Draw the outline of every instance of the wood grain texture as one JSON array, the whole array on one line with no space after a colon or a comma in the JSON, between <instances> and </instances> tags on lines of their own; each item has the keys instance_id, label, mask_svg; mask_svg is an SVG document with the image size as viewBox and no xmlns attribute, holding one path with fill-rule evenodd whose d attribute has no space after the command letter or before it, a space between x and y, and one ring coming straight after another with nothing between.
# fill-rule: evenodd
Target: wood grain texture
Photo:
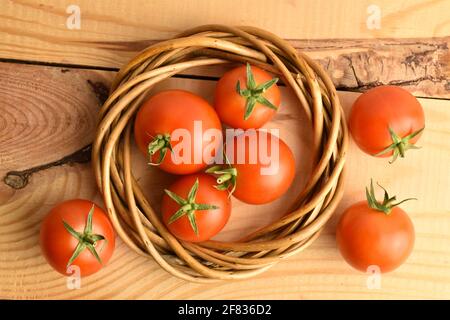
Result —
<instances>
[{"instance_id":1,"label":"wood grain texture","mask_svg":"<svg viewBox=\"0 0 450 320\"><path fill-rule=\"evenodd\" d=\"M378 84L390 83L405 86L417 96L450 98L449 42L450 36L450 21L446 13L450 12L450 2L445 0L377 1L381 17L380 29L367 29L366 21L370 14L367 10L372 1L294 0L265 0L263 4L256 0L240 2L221 0L201 0L169 2L161 0L153 1L115 1L113 6L107 1L96 1L82 0L75 3L81 10L81 30L70 30L65 26L68 15L66 8L73 2L66 0L37 1L20 0L0 2L0 58L83 65L111 68L119 68L138 52L156 40L167 39L188 28L201 24L216 23L235 25L245 24L264 28L292 41L295 47L308 52L312 57L320 60L327 69L338 89L361 91ZM233 14L217 14L231 11Z\"/></svg>"},{"instance_id":2,"label":"wood grain texture","mask_svg":"<svg viewBox=\"0 0 450 320\"><path fill-rule=\"evenodd\" d=\"M38 241L40 222L51 207L63 200L77 197L92 199L101 205L101 198L97 193L89 163L72 159L61 164L57 162L85 147L92 140L99 100L88 81L94 82L98 97L112 78L113 73L71 69L0 63L0 177L13 170L21 171L51 163L56 164L34 172L20 190L0 181L0 298L72 298L186 299L190 298L205 299L273 298L277 299L344 298L450 298L450 198L446 195L450 187L450 133L449 129L450 111L449 100L420 99L425 111L427 127L419 143L424 149L410 152L406 161L402 159L390 166L386 160L366 156L351 142L347 166L346 191L340 206L320 237L305 251L280 263L267 272L253 279L209 285L193 284L176 279L160 269L153 261L137 256L120 241L110 263L100 272L82 280L82 289L70 290L66 288L66 279L52 270L41 256ZM367 289L367 275L351 270L340 257L335 244L334 231L337 220L343 209L351 203L364 197L363 189L371 176L400 197L416 196L420 201L405 203L402 207L409 212L415 225L417 238L414 251L406 264L396 271L382 276L381 289ZM294 100L288 90L284 90L282 108L271 126L281 128L280 136L295 150L298 174L294 188L299 188L308 166L309 131L302 114L290 104ZM235 208L231 222L220 236L228 239L275 219L273 212L290 199L288 193L283 200L261 207L250 206L234 201ZM144 158L136 150L133 154L134 170L152 203L159 201L164 185L168 184L167 176L156 170L147 170ZM184 88L200 94L211 100L215 82L202 80L170 79L154 90L176 87ZM341 100L347 113L358 93L339 92Z\"/></svg>"},{"instance_id":3,"label":"wood grain texture","mask_svg":"<svg viewBox=\"0 0 450 320\"><path fill-rule=\"evenodd\" d=\"M328 73L338 90L363 91L379 85L395 85L403 87L417 96L450 98L450 54L449 47L450 37L430 39L387 39L365 40L340 40L318 41L293 41L294 46L304 51L309 55L317 59Z\"/></svg>"},{"instance_id":4,"label":"wood grain texture","mask_svg":"<svg viewBox=\"0 0 450 320\"><path fill-rule=\"evenodd\" d=\"M379 85L394 85L401 86L415 95L421 97L430 97L450 99L450 52L449 47L450 37L429 39L369 39L355 40L291 40L292 45L317 60L327 72L338 90L361 92ZM217 66L219 67L202 67L185 71L185 75L219 77L227 67ZM148 45L154 42L144 42Z\"/></svg>"}]
</instances>

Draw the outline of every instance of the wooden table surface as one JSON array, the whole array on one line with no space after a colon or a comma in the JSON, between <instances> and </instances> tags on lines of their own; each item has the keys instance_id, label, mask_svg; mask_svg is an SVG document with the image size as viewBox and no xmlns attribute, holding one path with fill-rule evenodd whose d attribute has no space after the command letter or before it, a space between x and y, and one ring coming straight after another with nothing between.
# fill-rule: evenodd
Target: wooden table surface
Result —
<instances>
[{"instance_id":1,"label":"wooden table surface","mask_svg":"<svg viewBox=\"0 0 450 320\"><path fill-rule=\"evenodd\" d=\"M102 299L115 298L138 299L271 299L450 298L450 88L450 2L446 0L375 1L362 0L258 1L195 0L171 2L158 0L152 1L42 1L0 1L0 192L0 298L14 299L47 298ZM107 96L109 84L120 66L142 49L155 41L168 38L188 28L207 23L257 26L273 31L321 63L336 85L346 113L360 92L381 84L395 84L403 87L417 96L425 109L426 129L420 141L421 150L410 152L407 158L390 165L386 161L366 156L351 142L347 163L346 189L343 200L321 235L308 249L281 262L265 273L253 279L205 285L185 282L169 275L151 260L138 256L118 239L115 253L110 263L100 272L82 280L80 289L69 289L65 278L52 270L41 256L38 239L40 223L51 207L65 199L86 198L102 203L92 176L89 147L94 135L99 107ZM381 276L380 287L371 287L369 275L352 270L340 257L334 238L336 222L345 207L364 196L364 188L371 176L401 198L413 196L420 200L402 205L412 218L416 231L415 249L406 263L396 271ZM271 125L282 127L281 135L289 143L304 144L295 154L299 169L306 165L301 157L308 144L303 115L294 108L289 90L285 89L283 107ZM170 87L186 88L211 99L216 77L222 71L215 69L196 69L161 84L158 89ZM269 210L289 200L292 193L270 207L254 209L235 202L239 212L224 232L226 237L268 222L272 217ZM146 178L145 170L138 174L151 191L160 181ZM149 197L157 198L161 193L149 192ZM197 76L205 73L213 77L207 79Z\"/></svg>"}]
</instances>

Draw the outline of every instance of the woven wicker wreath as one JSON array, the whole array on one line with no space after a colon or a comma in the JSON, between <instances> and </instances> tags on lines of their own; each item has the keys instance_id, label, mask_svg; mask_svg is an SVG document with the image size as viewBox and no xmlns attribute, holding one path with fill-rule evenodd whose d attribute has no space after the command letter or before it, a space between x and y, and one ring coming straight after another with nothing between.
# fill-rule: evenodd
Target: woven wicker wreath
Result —
<instances>
[{"instance_id":1,"label":"woven wicker wreath","mask_svg":"<svg viewBox=\"0 0 450 320\"><path fill-rule=\"evenodd\" d=\"M109 98L100 110L98 129L93 146L92 161L98 186L103 195L105 206L117 233L128 246L141 255L152 257L162 268L182 279L198 282L208 282L226 279L242 279L262 273L282 259L301 251L312 243L333 213L343 193L343 173L348 137L344 115L333 84L321 67L301 52L297 52L289 43L269 32L253 27L234 27L218 25L206 25L189 30L170 40L157 43L147 48L120 70L114 80ZM279 220L254 232L238 242L209 241L200 243L191 243L180 241L170 234L147 200L132 173L131 160L132 129L134 116L150 90L155 84L192 67L247 62L278 75L293 91L298 99L298 107L303 108L313 128L313 144L310 149L314 156L313 170L305 187L297 197L289 212Z\"/></svg>"}]
</instances>

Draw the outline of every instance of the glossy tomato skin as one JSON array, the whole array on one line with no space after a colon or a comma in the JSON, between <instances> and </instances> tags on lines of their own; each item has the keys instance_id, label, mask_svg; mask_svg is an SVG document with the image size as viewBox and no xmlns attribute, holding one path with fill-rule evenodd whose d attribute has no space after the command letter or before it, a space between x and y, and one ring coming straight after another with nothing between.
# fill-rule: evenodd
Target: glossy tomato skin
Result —
<instances>
[{"instance_id":1,"label":"glossy tomato skin","mask_svg":"<svg viewBox=\"0 0 450 320\"><path fill-rule=\"evenodd\" d=\"M232 166L237 170L236 187L233 194L237 199L250 204L263 204L271 202L277 199L287 192L295 177L295 160L292 152L285 142L272 134L258 130L250 130L246 132L247 138L241 135L234 138L233 146L234 152L230 154L227 148L227 155L232 163ZM261 157L260 151L265 150L263 145L267 145L267 151L268 159ZM262 169L267 169L272 166L273 170L268 174L263 174ZM245 161L239 160L239 154L242 154L243 149L245 156ZM275 144L278 145L278 158L276 152ZM252 147L255 138L257 148ZM257 152L256 161L252 160L252 154L254 157ZM270 164L266 161L270 160Z\"/></svg>"},{"instance_id":2,"label":"glossy tomato skin","mask_svg":"<svg viewBox=\"0 0 450 320\"><path fill-rule=\"evenodd\" d=\"M366 201L361 201L348 208L343 214L338 224L336 236L339 249L343 257L351 266L360 271L367 272L368 267L374 265L379 267L381 272L389 272L399 267L409 256L413 248L415 239L414 228L412 222L406 213L400 207L394 207L389 215L373 209L369 207Z\"/></svg>"},{"instance_id":3,"label":"glossy tomato skin","mask_svg":"<svg viewBox=\"0 0 450 320\"><path fill-rule=\"evenodd\" d=\"M75 199L63 202L53 208L43 220L40 231L40 242L41 250L46 260L55 270L64 275L69 275L72 273L67 273L67 264L71 257L79 241L64 228L63 221L67 222L76 231L83 232L89 211L94 203L87 200ZM72 266L79 266L81 276L88 276L98 271L107 264L113 253L115 246L115 237L113 228L106 213L99 206L95 205L92 221L93 221L93 233L103 235L107 241L102 240L98 241L95 247L102 261L101 265L87 248L73 261Z\"/></svg>"},{"instance_id":4,"label":"glossy tomato skin","mask_svg":"<svg viewBox=\"0 0 450 320\"><path fill-rule=\"evenodd\" d=\"M214 106L222 122L233 128L240 128L245 129L256 128L260 128L272 118L277 111L261 104L257 103L253 111L248 119L244 120L246 100L236 92L236 85L239 80L242 89L247 88L246 66L240 66L225 73L217 84L215 92ZM274 105L279 107L281 102L281 93L276 83L264 93L264 97L270 101ZM252 66L251 68L256 84L260 84L272 79L272 76L258 67Z\"/></svg>"},{"instance_id":5,"label":"glossy tomato skin","mask_svg":"<svg viewBox=\"0 0 450 320\"><path fill-rule=\"evenodd\" d=\"M425 127L425 119L423 109L417 99L407 91L399 87L393 86L380 86L369 90L358 97L352 108L349 120L349 127L354 140L360 148L362 150L370 155L374 155L382 151L387 147L393 143L388 128L392 128L395 133L402 138ZM419 134L409 141L412 145L418 140L421 134ZM393 155L392 151L380 155L380 157L389 157Z\"/></svg>"},{"instance_id":6,"label":"glossy tomato skin","mask_svg":"<svg viewBox=\"0 0 450 320\"><path fill-rule=\"evenodd\" d=\"M214 129L220 132L222 128L220 121L212 106L204 99L192 93L182 90L167 90L154 95L141 106L136 117L134 129L135 140L142 153L148 157L148 145L157 134L171 134L177 129L185 129L190 134L191 140L191 158L189 163L176 163L169 150L163 161L159 166L162 170L175 174L187 174L196 172L206 167L216 154L212 153L203 158L203 152L204 148L211 143L205 135L200 132L201 136L194 135L194 121L201 122L203 132L209 129ZM213 140L214 150L219 150L221 140ZM159 152L152 157L153 162L157 162L159 156ZM171 140L172 148L182 141ZM196 149L195 144L202 142L202 146Z\"/></svg>"},{"instance_id":7,"label":"glossy tomato skin","mask_svg":"<svg viewBox=\"0 0 450 320\"><path fill-rule=\"evenodd\" d=\"M215 179L211 176L203 173L199 173L181 177L167 189L186 199L190 190L198 178L199 184L198 190L195 202L197 203L215 205L219 209L199 210L195 212L197 226L200 234L197 237L190 224L188 218L184 216L169 224L169 219L180 207L177 203L166 195L163 196L161 208L163 221L171 233L179 239L190 242L200 242L208 240L221 231L226 224L230 216L231 210L231 202L227 192L223 190L217 190L214 186L217 184Z\"/></svg>"}]
</instances>

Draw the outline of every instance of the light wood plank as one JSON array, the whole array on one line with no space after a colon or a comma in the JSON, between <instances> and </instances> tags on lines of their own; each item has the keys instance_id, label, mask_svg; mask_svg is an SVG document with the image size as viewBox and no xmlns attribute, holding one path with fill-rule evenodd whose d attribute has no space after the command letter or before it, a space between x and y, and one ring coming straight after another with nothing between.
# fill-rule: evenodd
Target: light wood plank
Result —
<instances>
[{"instance_id":1,"label":"light wood plank","mask_svg":"<svg viewBox=\"0 0 450 320\"><path fill-rule=\"evenodd\" d=\"M443 0L377 1L381 19L380 29L369 29L366 22L375 14L369 8L373 1L332 0L306 1L251 0L247 1L205 0L183 1L113 1L96 1L82 0L75 3L80 9L80 30L67 28L67 20L70 14L66 12L72 1L52 0L41 3L29 0L0 2L0 59L12 59L93 66L108 68L119 68L138 52L157 40L169 38L184 30L201 24L216 23L235 25L254 25L270 30L283 38L290 39L295 47L306 52L324 65L338 88L342 90L362 91L374 85L390 83L403 86L418 96L450 98L449 42L450 36L450 2Z\"/></svg>"},{"instance_id":2,"label":"light wood plank","mask_svg":"<svg viewBox=\"0 0 450 320\"><path fill-rule=\"evenodd\" d=\"M252 25L268 29L286 39L353 39L376 38L420 38L443 37L450 35L450 22L446 14L450 9L450 2L443 0L377 1L381 16L380 30L367 28L368 8L373 2L368 0L359 1L345 0L341 1L325 0L287 1L267 0L263 2L255 0L237 2L221 0L212 1L202 0L171 2L162 0L150 1L115 1L113 6L109 1L95 1L83 0L73 3L79 6L81 14L81 30L69 30L66 26L67 18L71 15L65 11L72 1L50 0L40 4L30 0L15 0L1 3L2 13L0 30L3 40L1 46L3 56L28 59L30 54L43 61L56 61L100 65L95 61L117 65L115 54L132 49L139 49L139 41L167 39L184 30L201 24L218 23L234 25ZM217 14L230 12L234 14L221 14L219 19ZM89 55L97 52L97 56Z\"/></svg>"},{"instance_id":3,"label":"light wood plank","mask_svg":"<svg viewBox=\"0 0 450 320\"><path fill-rule=\"evenodd\" d=\"M0 298L75 298L202 299L272 298L276 299L347 298L450 298L450 197L446 194L450 187L450 133L448 124L450 120L449 102L444 100L420 99L425 111L427 128L419 143L424 149L410 152L407 158L390 165L386 161L366 156L352 143L348 155L346 192L340 206L320 237L305 251L280 263L269 271L253 279L209 285L186 283L171 276L159 268L153 261L137 256L119 240L112 261L100 272L83 280L80 290L67 290L66 279L52 270L41 256L38 241L40 222L51 207L63 200L77 197L93 199L101 204L101 198L96 191L89 163L57 165L34 173L22 189L15 189L0 181ZM99 102L86 80L97 82L97 89L107 86L113 73L70 69L66 71L56 68L0 63L0 177L12 170L23 170L56 161L81 149L92 139ZM409 212L415 225L417 238L415 249L405 265L393 273L382 275L382 289L367 289L367 276L350 269L340 257L335 245L334 230L339 215L348 204L363 198L363 189L371 176L400 197L416 196L420 201L405 203L402 207ZM293 189L298 188L307 173L309 132L303 113L296 110L290 90L284 89L282 108L271 126L281 128L281 136L295 151L298 173L296 185ZM262 207L249 206L234 201L233 218L220 237L231 238L238 233L248 231L277 217L273 212L291 199L293 193L292 189L282 200ZM146 189L151 202L157 205L163 185L170 183L164 174L146 170L144 157L134 151L133 156L135 172ZM170 79L159 86L156 90L173 87L191 90L211 99L215 82L183 79ZM339 92L340 98L347 113L358 93Z\"/></svg>"}]
</instances>

